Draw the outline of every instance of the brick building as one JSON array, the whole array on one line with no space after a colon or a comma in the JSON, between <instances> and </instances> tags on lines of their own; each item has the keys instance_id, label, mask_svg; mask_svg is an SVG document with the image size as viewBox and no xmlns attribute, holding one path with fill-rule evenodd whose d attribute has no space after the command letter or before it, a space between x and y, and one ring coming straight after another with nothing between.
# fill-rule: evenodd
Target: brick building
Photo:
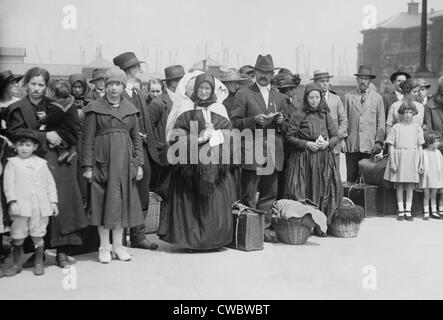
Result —
<instances>
[{"instance_id":1,"label":"brick building","mask_svg":"<svg viewBox=\"0 0 443 320\"><path fill-rule=\"evenodd\" d=\"M400 13L379 23L376 29L362 30L363 42L358 45L358 64L365 64L372 65L377 78L374 83L382 89L390 85L389 78L392 72L400 68L411 73L416 72L419 66L420 56L420 44L421 14L419 11L419 3L413 1L407 4L408 11ZM442 37L443 27L443 11L435 12L432 9L428 16L428 35L427 39L428 43L427 62L429 70L433 71L438 75L443 75L443 41Z\"/></svg>"}]
</instances>

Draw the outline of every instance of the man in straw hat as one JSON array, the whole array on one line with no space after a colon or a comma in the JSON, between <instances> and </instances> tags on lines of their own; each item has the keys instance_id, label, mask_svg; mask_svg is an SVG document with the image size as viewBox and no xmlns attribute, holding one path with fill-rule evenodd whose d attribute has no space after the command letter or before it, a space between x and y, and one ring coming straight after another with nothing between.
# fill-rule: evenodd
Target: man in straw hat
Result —
<instances>
[{"instance_id":1,"label":"man in straw hat","mask_svg":"<svg viewBox=\"0 0 443 320\"><path fill-rule=\"evenodd\" d=\"M165 77L163 80L166 84L166 92L164 92L150 103L148 107L150 118L154 132L157 145L157 149L159 154L159 163L153 163L152 169L151 185L154 189L153 191L159 195L165 200L167 193L167 189L169 186L169 179L170 167L167 158L168 145L166 139L166 125L168 117L172 108L175 97L175 92L179 82L185 74L183 66L179 65L172 65L174 66L169 66L164 69Z\"/></svg>"},{"instance_id":2,"label":"man in straw hat","mask_svg":"<svg viewBox=\"0 0 443 320\"><path fill-rule=\"evenodd\" d=\"M276 236L270 229L272 217L272 205L277 196L278 172L282 171L284 162L283 139L281 132L284 132L289 124L283 113L286 107L286 100L270 83L274 75L275 68L271 55L259 55L254 68L256 82L251 86L240 89L236 95L231 118L233 127L240 130L249 129L253 132L254 147L242 145L241 199L243 204L251 207L255 206L256 193L259 192L259 198L255 208L266 211L264 240L268 242L277 242ZM257 161L255 149L261 142L266 153L266 161L263 165ZM253 155L254 159L253 164L245 162L245 155ZM263 139L257 138L257 129L263 129ZM275 139L267 139L272 132L275 132ZM270 168L270 172L263 171Z\"/></svg>"},{"instance_id":3,"label":"man in straw hat","mask_svg":"<svg viewBox=\"0 0 443 320\"><path fill-rule=\"evenodd\" d=\"M345 101L344 105L348 118L348 136L345 141L347 174L347 181L354 182L359 178L359 169L358 162L365 158L369 158L372 154L379 153L383 148L383 144L385 133L385 111L382 97L376 92L369 89L371 81L377 77L373 75L371 67L362 65L356 74L358 87L356 91L345 95Z\"/></svg>"},{"instance_id":4,"label":"man in straw hat","mask_svg":"<svg viewBox=\"0 0 443 320\"><path fill-rule=\"evenodd\" d=\"M142 72L140 64L144 61L139 61L133 52L126 52L117 56L113 59L114 65L118 66L126 73L127 79L126 87L123 93L123 97L132 103L140 112L139 118L140 128L140 136L142 136L144 157L143 175L143 179L138 182L138 189L144 214L146 214L149 204L149 188L151 173L151 164L160 162L151 121L146 103L146 95L136 87L137 79ZM131 247L136 248L153 250L157 249L157 245L147 240L145 236L145 224L130 229L130 235Z\"/></svg>"},{"instance_id":5,"label":"man in straw hat","mask_svg":"<svg viewBox=\"0 0 443 320\"><path fill-rule=\"evenodd\" d=\"M329 72L325 70L316 70L311 80L320 85L323 95L328 106L330 110L330 113L332 118L336 124L338 129L339 137L342 141L347 137L348 119L342 101L339 96L334 93L330 91L330 80L333 76L329 74ZM342 144L338 143L334 149L334 152L336 156L337 167L340 168L340 155L342 148Z\"/></svg>"},{"instance_id":6,"label":"man in straw hat","mask_svg":"<svg viewBox=\"0 0 443 320\"><path fill-rule=\"evenodd\" d=\"M383 95L383 101L385 110L385 114L386 118L387 118L389 110L392 104L403 99L403 95L402 91L400 87L401 83L411 78L410 74L400 69L399 69L390 76L390 80L391 82L394 86L394 91Z\"/></svg>"},{"instance_id":7,"label":"man in straw hat","mask_svg":"<svg viewBox=\"0 0 443 320\"><path fill-rule=\"evenodd\" d=\"M236 92L240 89L241 83L249 80L250 78L245 77L241 75L236 69L230 68L232 69L222 70L219 80L228 88L229 94L227 98L223 102L229 116L231 118L232 107L234 103L235 97Z\"/></svg>"},{"instance_id":8,"label":"man in straw hat","mask_svg":"<svg viewBox=\"0 0 443 320\"><path fill-rule=\"evenodd\" d=\"M92 101L96 100L102 97L104 97L105 93L105 89L104 74L105 74L104 70L100 69L94 69L92 73L92 79L88 82L94 85L94 89L90 91L86 98Z\"/></svg>"}]
</instances>

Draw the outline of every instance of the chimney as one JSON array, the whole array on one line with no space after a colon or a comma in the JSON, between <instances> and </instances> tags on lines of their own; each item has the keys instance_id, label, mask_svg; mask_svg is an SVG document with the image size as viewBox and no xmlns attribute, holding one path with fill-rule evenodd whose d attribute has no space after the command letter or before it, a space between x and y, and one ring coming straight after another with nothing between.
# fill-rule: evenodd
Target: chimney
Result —
<instances>
[{"instance_id":1,"label":"chimney","mask_svg":"<svg viewBox=\"0 0 443 320\"><path fill-rule=\"evenodd\" d=\"M417 2L413 2L413 0L409 3L408 4L408 14L411 15L418 15L419 13L419 3Z\"/></svg>"}]
</instances>

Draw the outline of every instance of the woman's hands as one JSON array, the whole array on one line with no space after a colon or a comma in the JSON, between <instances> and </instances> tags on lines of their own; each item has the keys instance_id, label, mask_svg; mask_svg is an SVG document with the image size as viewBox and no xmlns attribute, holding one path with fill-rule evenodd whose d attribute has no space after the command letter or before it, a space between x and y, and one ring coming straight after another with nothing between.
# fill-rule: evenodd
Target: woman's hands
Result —
<instances>
[{"instance_id":1,"label":"woman's hands","mask_svg":"<svg viewBox=\"0 0 443 320\"><path fill-rule=\"evenodd\" d=\"M51 131L46 133L46 137L49 143L50 144L54 146L58 146L62 143L62 139L61 138L56 131Z\"/></svg>"},{"instance_id":2,"label":"woman's hands","mask_svg":"<svg viewBox=\"0 0 443 320\"><path fill-rule=\"evenodd\" d=\"M139 166L138 169L137 175L136 177L136 181L139 181L143 179L143 171L142 167Z\"/></svg>"},{"instance_id":3,"label":"woman's hands","mask_svg":"<svg viewBox=\"0 0 443 320\"><path fill-rule=\"evenodd\" d=\"M319 142L317 143L310 141L306 143L306 148L313 152L317 152L319 150L324 150L329 147L329 142L327 141Z\"/></svg>"}]
</instances>

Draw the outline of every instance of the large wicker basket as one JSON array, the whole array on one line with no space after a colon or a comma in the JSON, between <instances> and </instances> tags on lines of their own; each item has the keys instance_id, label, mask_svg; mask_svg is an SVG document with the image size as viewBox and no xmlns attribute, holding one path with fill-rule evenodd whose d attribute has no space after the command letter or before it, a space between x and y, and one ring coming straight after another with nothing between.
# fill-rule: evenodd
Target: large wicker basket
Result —
<instances>
[{"instance_id":1,"label":"large wicker basket","mask_svg":"<svg viewBox=\"0 0 443 320\"><path fill-rule=\"evenodd\" d=\"M308 239L311 235L311 229L305 226L295 219L291 219L287 220L278 220L275 225L275 229L277 238L281 243L292 245L301 245L306 243Z\"/></svg>"},{"instance_id":2,"label":"large wicker basket","mask_svg":"<svg viewBox=\"0 0 443 320\"><path fill-rule=\"evenodd\" d=\"M147 214L145 220L145 225L146 233L156 233L158 229L160 216L160 210L162 199L160 196L152 192L149 192L149 206Z\"/></svg>"},{"instance_id":3,"label":"large wicker basket","mask_svg":"<svg viewBox=\"0 0 443 320\"><path fill-rule=\"evenodd\" d=\"M357 237L359 232L360 226L360 224L354 223L346 224L342 224L331 222L333 223L329 226L328 231L331 235L342 238L348 238Z\"/></svg>"}]
</instances>

